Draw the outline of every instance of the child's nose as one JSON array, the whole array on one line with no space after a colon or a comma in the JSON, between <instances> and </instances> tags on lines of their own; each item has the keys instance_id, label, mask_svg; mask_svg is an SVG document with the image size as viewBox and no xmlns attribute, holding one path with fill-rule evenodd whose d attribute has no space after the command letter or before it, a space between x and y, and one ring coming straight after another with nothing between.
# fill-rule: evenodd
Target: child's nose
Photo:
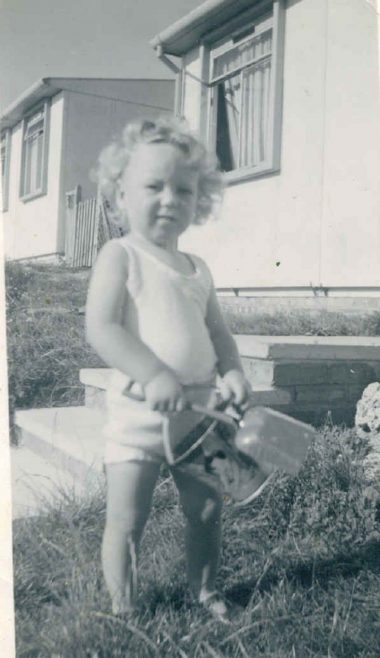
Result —
<instances>
[{"instance_id":1,"label":"child's nose","mask_svg":"<svg viewBox=\"0 0 380 658\"><path fill-rule=\"evenodd\" d=\"M171 204L175 204L177 201L177 195L175 190L170 186L166 186L162 188L161 198L161 202L166 205Z\"/></svg>"}]
</instances>

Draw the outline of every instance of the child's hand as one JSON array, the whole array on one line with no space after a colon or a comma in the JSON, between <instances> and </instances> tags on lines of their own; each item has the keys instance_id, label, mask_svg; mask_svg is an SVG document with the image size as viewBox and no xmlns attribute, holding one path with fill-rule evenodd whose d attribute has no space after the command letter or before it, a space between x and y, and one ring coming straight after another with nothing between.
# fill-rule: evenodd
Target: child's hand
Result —
<instances>
[{"instance_id":1,"label":"child's hand","mask_svg":"<svg viewBox=\"0 0 380 658\"><path fill-rule=\"evenodd\" d=\"M230 401L240 405L244 404L252 394L251 386L243 372L237 369L232 369L225 374L221 383L220 390L223 400L228 402Z\"/></svg>"},{"instance_id":2,"label":"child's hand","mask_svg":"<svg viewBox=\"0 0 380 658\"><path fill-rule=\"evenodd\" d=\"M170 412L181 411L185 409L186 403L183 388L176 376L170 369L162 370L145 385L144 389L145 397L151 409L163 412Z\"/></svg>"}]
</instances>

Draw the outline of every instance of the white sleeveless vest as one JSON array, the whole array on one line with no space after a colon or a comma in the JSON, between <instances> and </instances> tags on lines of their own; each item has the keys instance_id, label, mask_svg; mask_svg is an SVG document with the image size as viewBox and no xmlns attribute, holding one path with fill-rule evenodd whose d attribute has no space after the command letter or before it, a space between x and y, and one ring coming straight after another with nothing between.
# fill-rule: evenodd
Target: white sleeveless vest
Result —
<instances>
[{"instance_id":1,"label":"white sleeveless vest","mask_svg":"<svg viewBox=\"0 0 380 658\"><path fill-rule=\"evenodd\" d=\"M205 321L208 299L213 284L211 274L203 261L195 256L189 257L194 266L194 272L188 275L178 272L141 247L135 245L126 235L118 241L128 252L128 278L126 285L128 292L126 307L120 311L120 320L127 330L139 338L169 367L175 372L183 385L211 385L215 382L217 358ZM108 440L106 451L108 461L120 461L123 456L120 445L138 447L155 455L163 455L162 430L165 416L159 412L150 410L147 404L134 401L123 395L123 390L131 381L128 376L114 369L107 391L107 403L108 417L103 431ZM192 427L200 417L188 411L179 415L179 429L182 436L184 426ZM210 388L195 389L190 397L199 403L207 404L210 394ZM178 425L178 421L173 421L173 426ZM179 430L173 428L175 434Z\"/></svg>"},{"instance_id":2,"label":"white sleeveless vest","mask_svg":"<svg viewBox=\"0 0 380 658\"><path fill-rule=\"evenodd\" d=\"M122 323L128 331L137 336L170 368L176 373L181 383L185 385L209 382L215 378L217 357L205 321L209 296L212 285L212 277L206 265L199 257L193 256L189 257L196 271L188 275L180 273L164 263L142 247L136 245L125 236L119 242L128 252L128 278L126 285L128 292L126 307L122 312ZM113 381L118 388L121 384L121 375L125 385L129 378L116 372Z\"/></svg>"}]
</instances>

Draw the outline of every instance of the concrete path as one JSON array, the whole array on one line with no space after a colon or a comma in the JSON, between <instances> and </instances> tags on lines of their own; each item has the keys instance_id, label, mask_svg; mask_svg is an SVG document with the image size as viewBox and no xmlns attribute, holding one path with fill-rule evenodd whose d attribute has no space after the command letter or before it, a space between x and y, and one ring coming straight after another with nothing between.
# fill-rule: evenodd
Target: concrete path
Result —
<instances>
[{"instance_id":1,"label":"concrete path","mask_svg":"<svg viewBox=\"0 0 380 658\"><path fill-rule=\"evenodd\" d=\"M17 412L16 421L20 430L20 447L11 447L11 454L13 518L39 514L50 503L85 495L101 486L104 478L102 471L103 440L101 436L101 427L104 417L99 411L81 407L66 407L61 408L37 409Z\"/></svg>"},{"instance_id":2,"label":"concrete path","mask_svg":"<svg viewBox=\"0 0 380 658\"><path fill-rule=\"evenodd\" d=\"M11 447L11 454L12 519L16 519L28 516L38 515L45 510L52 504L58 505L68 500L88 495L90 489L99 486L100 482L96 483L94 477L90 477L84 480L76 478L70 471L61 469L44 457L33 452L27 447Z\"/></svg>"}]
</instances>

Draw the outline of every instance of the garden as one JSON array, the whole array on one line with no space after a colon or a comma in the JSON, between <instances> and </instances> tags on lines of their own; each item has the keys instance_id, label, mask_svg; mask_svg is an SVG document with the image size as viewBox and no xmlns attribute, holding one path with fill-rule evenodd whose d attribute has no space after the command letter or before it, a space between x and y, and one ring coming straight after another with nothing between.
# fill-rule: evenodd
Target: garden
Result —
<instances>
[{"instance_id":1,"label":"garden","mask_svg":"<svg viewBox=\"0 0 380 658\"><path fill-rule=\"evenodd\" d=\"M189 598L185 582L182 543L183 522L172 483L164 469L155 494L152 512L143 541L140 559L141 578L138 613L124 619L112 615L101 572L100 547L105 511L105 497L102 483L87 492L87 496L77 497L68 490L52 503L47 501L39 517L17 519L13 529L16 637L18 658L143 658L153 656L192 658L218 657L249 658L289 657L374 658L380 655L380 519L377 489L369 484L362 463L370 447L353 429L326 424L321 429L297 478L280 474L256 501L241 509L227 504L224 511L224 532L220 585L236 611L234 623L226 626L209 617ZM89 270L68 270L59 266L6 264L9 383L10 410L24 408L83 404L83 390L78 377L80 368L102 365L84 340L84 307ZM226 318L235 333L306 335L380 335L380 313L348 317L331 313L309 315L299 312L239 316L227 309ZM17 442L17 433L12 431L12 441Z\"/></svg>"}]
</instances>

